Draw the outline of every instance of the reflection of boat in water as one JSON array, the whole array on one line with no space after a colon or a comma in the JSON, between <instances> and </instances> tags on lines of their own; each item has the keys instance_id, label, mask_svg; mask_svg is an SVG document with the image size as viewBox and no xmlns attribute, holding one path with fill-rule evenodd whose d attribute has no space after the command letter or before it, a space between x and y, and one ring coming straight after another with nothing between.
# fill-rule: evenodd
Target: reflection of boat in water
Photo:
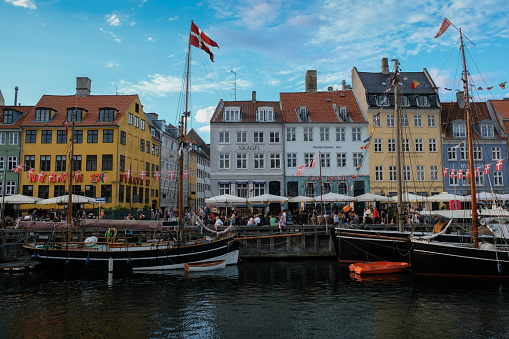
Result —
<instances>
[{"instance_id":1,"label":"reflection of boat in water","mask_svg":"<svg viewBox=\"0 0 509 339\"><path fill-rule=\"evenodd\" d=\"M387 274L365 275L359 275L351 271L349 276L351 280L361 282L372 282L387 283L402 282L412 277L408 274Z\"/></svg>"},{"instance_id":2,"label":"reflection of boat in water","mask_svg":"<svg viewBox=\"0 0 509 339\"><path fill-rule=\"evenodd\" d=\"M186 263L184 264L184 268L186 272L190 272L209 271L216 270L225 268L226 264L226 260L221 260L219 261L210 261L198 262Z\"/></svg>"},{"instance_id":3,"label":"reflection of boat in water","mask_svg":"<svg viewBox=\"0 0 509 339\"><path fill-rule=\"evenodd\" d=\"M410 268L409 264L405 262L397 262L379 261L377 262L367 262L351 264L349 267L350 271L355 273L359 275L374 274L386 274L397 273L402 272Z\"/></svg>"},{"instance_id":4,"label":"reflection of boat in water","mask_svg":"<svg viewBox=\"0 0 509 339\"><path fill-rule=\"evenodd\" d=\"M239 277L238 265L227 265L222 269L207 271L196 271L191 273L187 272L183 269L173 270L161 270L157 271L153 270L141 270L136 272L136 276L141 276L146 275L163 277L182 278L190 279L201 278L223 279L228 280L237 280Z\"/></svg>"}]
</instances>

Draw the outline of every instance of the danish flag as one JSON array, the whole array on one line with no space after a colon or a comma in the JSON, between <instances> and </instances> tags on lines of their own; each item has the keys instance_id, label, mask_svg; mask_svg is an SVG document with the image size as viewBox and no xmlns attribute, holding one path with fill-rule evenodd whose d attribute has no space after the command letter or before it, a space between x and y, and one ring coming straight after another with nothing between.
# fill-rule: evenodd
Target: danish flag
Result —
<instances>
[{"instance_id":1,"label":"danish flag","mask_svg":"<svg viewBox=\"0 0 509 339\"><path fill-rule=\"evenodd\" d=\"M474 176L477 177L478 176L480 171L480 167L477 167L474 171Z\"/></svg>"},{"instance_id":2,"label":"danish flag","mask_svg":"<svg viewBox=\"0 0 509 339\"><path fill-rule=\"evenodd\" d=\"M465 178L468 179L470 178L470 169L467 169L466 171Z\"/></svg>"},{"instance_id":3,"label":"danish flag","mask_svg":"<svg viewBox=\"0 0 509 339\"><path fill-rule=\"evenodd\" d=\"M190 171L188 170L184 170L183 173L183 179L188 179L190 174Z\"/></svg>"},{"instance_id":4,"label":"danish flag","mask_svg":"<svg viewBox=\"0 0 509 339\"><path fill-rule=\"evenodd\" d=\"M78 171L75 171L75 176L74 174L75 179L78 179L80 174L80 173L79 169Z\"/></svg>"},{"instance_id":5,"label":"danish flag","mask_svg":"<svg viewBox=\"0 0 509 339\"><path fill-rule=\"evenodd\" d=\"M501 171L503 167L503 160L499 160L496 164L496 171Z\"/></svg>"},{"instance_id":6,"label":"danish flag","mask_svg":"<svg viewBox=\"0 0 509 339\"><path fill-rule=\"evenodd\" d=\"M40 171L37 176L38 177L38 181L42 182L44 181L44 177L45 177L44 171Z\"/></svg>"},{"instance_id":7,"label":"danish flag","mask_svg":"<svg viewBox=\"0 0 509 339\"><path fill-rule=\"evenodd\" d=\"M485 164L484 173L485 175L489 174L491 166L491 164L487 164L486 166Z\"/></svg>"},{"instance_id":8,"label":"danish flag","mask_svg":"<svg viewBox=\"0 0 509 339\"><path fill-rule=\"evenodd\" d=\"M146 171L140 171L139 176L141 180L144 180L146 176Z\"/></svg>"},{"instance_id":9,"label":"danish flag","mask_svg":"<svg viewBox=\"0 0 509 339\"><path fill-rule=\"evenodd\" d=\"M448 177L447 176L448 169L446 168L444 168L443 175L444 177Z\"/></svg>"},{"instance_id":10,"label":"danish flag","mask_svg":"<svg viewBox=\"0 0 509 339\"><path fill-rule=\"evenodd\" d=\"M450 174L450 178L454 178L455 176L455 170L453 169L451 169Z\"/></svg>"},{"instance_id":11,"label":"danish flag","mask_svg":"<svg viewBox=\"0 0 509 339\"><path fill-rule=\"evenodd\" d=\"M214 57L212 52L210 51L209 47L215 47L219 48L219 47L216 42L211 39L206 35L192 22L191 28L190 39L190 45L192 45L198 48L200 48L210 55L210 58L212 62L214 62L213 57Z\"/></svg>"},{"instance_id":12,"label":"danish flag","mask_svg":"<svg viewBox=\"0 0 509 339\"><path fill-rule=\"evenodd\" d=\"M19 174L22 169L25 165L26 164L19 164L12 170L16 173Z\"/></svg>"},{"instance_id":13,"label":"danish flag","mask_svg":"<svg viewBox=\"0 0 509 339\"><path fill-rule=\"evenodd\" d=\"M33 174L35 170L36 169L30 168L27 174L27 177L30 178Z\"/></svg>"},{"instance_id":14,"label":"danish flag","mask_svg":"<svg viewBox=\"0 0 509 339\"><path fill-rule=\"evenodd\" d=\"M159 171L155 171L154 174L154 180L158 180L158 182L161 178L161 172Z\"/></svg>"},{"instance_id":15,"label":"danish flag","mask_svg":"<svg viewBox=\"0 0 509 339\"><path fill-rule=\"evenodd\" d=\"M463 179L463 170L458 170L458 179Z\"/></svg>"},{"instance_id":16,"label":"danish flag","mask_svg":"<svg viewBox=\"0 0 509 339\"><path fill-rule=\"evenodd\" d=\"M132 174L132 170L130 169L126 169L125 172L125 176L127 179L131 178Z\"/></svg>"},{"instance_id":17,"label":"danish flag","mask_svg":"<svg viewBox=\"0 0 509 339\"><path fill-rule=\"evenodd\" d=\"M314 168L315 166L315 164L316 156L315 156L312 161L311 168Z\"/></svg>"},{"instance_id":18,"label":"danish flag","mask_svg":"<svg viewBox=\"0 0 509 339\"><path fill-rule=\"evenodd\" d=\"M176 175L175 171L169 171L168 174L168 179L172 181L175 181L176 177Z\"/></svg>"},{"instance_id":19,"label":"danish flag","mask_svg":"<svg viewBox=\"0 0 509 339\"><path fill-rule=\"evenodd\" d=\"M49 177L48 177L50 182L54 182L55 178L55 174L54 172L50 172Z\"/></svg>"}]
</instances>

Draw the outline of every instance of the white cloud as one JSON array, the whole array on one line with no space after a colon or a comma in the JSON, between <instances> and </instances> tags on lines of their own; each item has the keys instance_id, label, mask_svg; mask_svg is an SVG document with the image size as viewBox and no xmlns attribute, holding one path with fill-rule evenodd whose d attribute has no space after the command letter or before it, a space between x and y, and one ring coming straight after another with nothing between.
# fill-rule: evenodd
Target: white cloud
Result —
<instances>
[{"instance_id":1,"label":"white cloud","mask_svg":"<svg viewBox=\"0 0 509 339\"><path fill-rule=\"evenodd\" d=\"M156 38L148 37L147 41L151 42L155 42L157 40L155 39Z\"/></svg>"},{"instance_id":2,"label":"white cloud","mask_svg":"<svg viewBox=\"0 0 509 339\"><path fill-rule=\"evenodd\" d=\"M199 109L196 113L194 118L195 118L196 121L200 123L204 123L209 122L214 112L216 107L214 106L210 106L203 109Z\"/></svg>"},{"instance_id":3,"label":"white cloud","mask_svg":"<svg viewBox=\"0 0 509 339\"><path fill-rule=\"evenodd\" d=\"M22 7L34 10L38 8L36 7L35 3L31 0L6 0L6 2L11 4L14 6L18 7Z\"/></svg>"},{"instance_id":4,"label":"white cloud","mask_svg":"<svg viewBox=\"0 0 509 339\"><path fill-rule=\"evenodd\" d=\"M106 21L112 26L119 26L121 25L120 18L115 14L109 14L111 15L106 15Z\"/></svg>"},{"instance_id":5,"label":"white cloud","mask_svg":"<svg viewBox=\"0 0 509 339\"><path fill-rule=\"evenodd\" d=\"M107 23L111 26L120 26L124 23L126 23L131 26L135 26L136 22L132 20L130 15L116 14L118 13L111 13L113 14L109 14L105 15Z\"/></svg>"},{"instance_id":6,"label":"white cloud","mask_svg":"<svg viewBox=\"0 0 509 339\"><path fill-rule=\"evenodd\" d=\"M125 81L121 81L120 85L121 89L121 92L128 93L134 93L142 95L153 96L157 96L162 97L169 93L179 93L182 89L182 79L172 76L166 76L159 74L149 75L149 80L144 80L137 83L133 83Z\"/></svg>"},{"instance_id":7,"label":"white cloud","mask_svg":"<svg viewBox=\"0 0 509 339\"><path fill-rule=\"evenodd\" d=\"M99 28L101 32L102 32L112 37L115 42L121 43L122 40L114 33L110 31L107 31L102 28Z\"/></svg>"},{"instance_id":8,"label":"white cloud","mask_svg":"<svg viewBox=\"0 0 509 339\"><path fill-rule=\"evenodd\" d=\"M178 19L178 16L176 16L169 18L168 21L174 21Z\"/></svg>"},{"instance_id":9,"label":"white cloud","mask_svg":"<svg viewBox=\"0 0 509 339\"><path fill-rule=\"evenodd\" d=\"M113 61L109 61L107 64L107 67L110 68L117 68L119 67L119 63L115 61L111 60Z\"/></svg>"},{"instance_id":10,"label":"white cloud","mask_svg":"<svg viewBox=\"0 0 509 339\"><path fill-rule=\"evenodd\" d=\"M206 133L210 133L210 125L206 125L206 126L199 127L198 130L199 132ZM201 136L202 138L204 137L202 136Z\"/></svg>"}]
</instances>

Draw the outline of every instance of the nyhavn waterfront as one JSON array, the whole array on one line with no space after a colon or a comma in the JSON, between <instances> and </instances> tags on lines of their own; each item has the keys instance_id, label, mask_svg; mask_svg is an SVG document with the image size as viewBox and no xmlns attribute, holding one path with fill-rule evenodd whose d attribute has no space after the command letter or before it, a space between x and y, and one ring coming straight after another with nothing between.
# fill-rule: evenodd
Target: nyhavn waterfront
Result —
<instances>
[{"instance_id":1,"label":"nyhavn waterfront","mask_svg":"<svg viewBox=\"0 0 509 339\"><path fill-rule=\"evenodd\" d=\"M66 338L89 337L118 338L393 338L506 338L509 332L509 282L499 282L419 278L404 274L369 278L354 278L333 259L316 260L250 261L213 272L192 272L187 276L181 271L123 274L98 273L91 275L34 271L0 274L1 301L0 306L0 338Z\"/></svg>"}]
</instances>

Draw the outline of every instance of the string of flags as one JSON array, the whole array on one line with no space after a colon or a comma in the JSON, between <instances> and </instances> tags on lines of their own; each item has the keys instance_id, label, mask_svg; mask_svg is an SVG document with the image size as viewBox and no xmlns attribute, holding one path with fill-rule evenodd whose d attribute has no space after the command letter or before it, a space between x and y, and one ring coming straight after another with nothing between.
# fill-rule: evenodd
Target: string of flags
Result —
<instances>
[{"instance_id":1,"label":"string of flags","mask_svg":"<svg viewBox=\"0 0 509 339\"><path fill-rule=\"evenodd\" d=\"M444 168L443 173L444 178L448 177L452 179L470 179L471 176L470 169L463 170L459 170ZM492 165L493 164L484 164L486 165L476 167L474 170L474 177L477 177L481 175L489 175ZM495 171L503 171L503 159L496 161L495 167Z\"/></svg>"}]
</instances>

